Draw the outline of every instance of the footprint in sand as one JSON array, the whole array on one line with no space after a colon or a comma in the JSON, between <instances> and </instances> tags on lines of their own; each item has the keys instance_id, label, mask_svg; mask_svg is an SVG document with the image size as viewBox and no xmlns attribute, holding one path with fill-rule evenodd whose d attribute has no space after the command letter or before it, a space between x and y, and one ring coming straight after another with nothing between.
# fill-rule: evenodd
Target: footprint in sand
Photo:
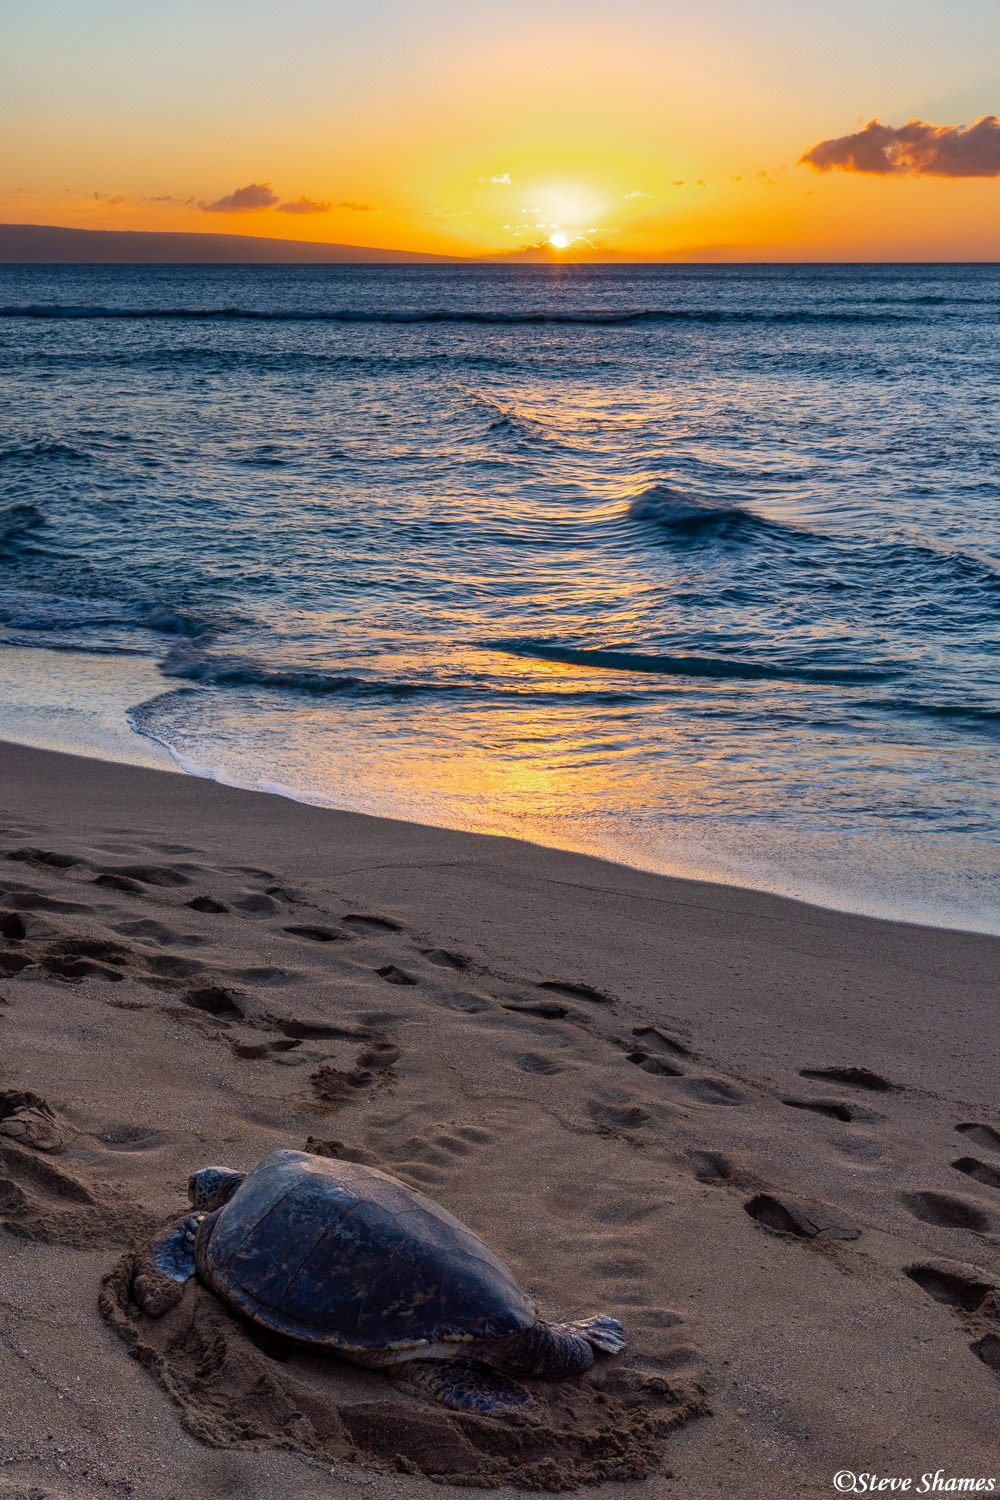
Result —
<instances>
[{"instance_id":1,"label":"footprint in sand","mask_svg":"<svg viewBox=\"0 0 1000 1500\"><path fill-rule=\"evenodd\" d=\"M855 1117L855 1112L846 1104L841 1101L828 1099L816 1099L784 1098L781 1102L787 1107L814 1112L826 1117L849 1123Z\"/></svg>"},{"instance_id":2,"label":"footprint in sand","mask_svg":"<svg viewBox=\"0 0 1000 1500\"><path fill-rule=\"evenodd\" d=\"M234 978L250 985L274 987L281 987L295 983L303 977L297 971L271 966L256 966L231 971Z\"/></svg>"},{"instance_id":3,"label":"footprint in sand","mask_svg":"<svg viewBox=\"0 0 1000 1500\"><path fill-rule=\"evenodd\" d=\"M234 1056L244 1060L259 1060L264 1059L285 1065L296 1066L303 1065L310 1060L308 1056L289 1056L303 1045L301 1040L283 1038L265 1042L242 1042L234 1039L230 1041L230 1047Z\"/></svg>"},{"instance_id":4,"label":"footprint in sand","mask_svg":"<svg viewBox=\"0 0 1000 1500\"><path fill-rule=\"evenodd\" d=\"M993 1289L988 1283L956 1271L929 1264L915 1264L905 1268L905 1274L930 1296L940 1303L968 1312L976 1312Z\"/></svg>"},{"instance_id":5,"label":"footprint in sand","mask_svg":"<svg viewBox=\"0 0 1000 1500\"><path fill-rule=\"evenodd\" d=\"M285 933L315 942L324 943L347 940L347 934L326 927L306 925L298 926L284 926Z\"/></svg>"},{"instance_id":6,"label":"footprint in sand","mask_svg":"<svg viewBox=\"0 0 1000 1500\"><path fill-rule=\"evenodd\" d=\"M684 1070L661 1056L655 1056L643 1051L635 1051L627 1054L627 1060L644 1071L652 1075L675 1077L683 1076Z\"/></svg>"},{"instance_id":7,"label":"footprint in sand","mask_svg":"<svg viewBox=\"0 0 1000 1500\"><path fill-rule=\"evenodd\" d=\"M591 1119L600 1130L614 1132L635 1130L649 1123L651 1116L648 1111L637 1105L618 1105L592 1100L587 1103L587 1111Z\"/></svg>"},{"instance_id":8,"label":"footprint in sand","mask_svg":"<svg viewBox=\"0 0 1000 1500\"><path fill-rule=\"evenodd\" d=\"M430 962L440 967L462 970L468 969L471 961L464 957L440 948L426 950L420 950L423 956Z\"/></svg>"},{"instance_id":9,"label":"footprint in sand","mask_svg":"<svg viewBox=\"0 0 1000 1500\"><path fill-rule=\"evenodd\" d=\"M4 857L10 861L29 864L44 868L65 870L84 863L79 857L33 848L23 848L8 852Z\"/></svg>"},{"instance_id":10,"label":"footprint in sand","mask_svg":"<svg viewBox=\"0 0 1000 1500\"><path fill-rule=\"evenodd\" d=\"M400 924L385 918L371 915L349 914L343 918L344 923L360 933L376 934L400 933L405 930Z\"/></svg>"},{"instance_id":11,"label":"footprint in sand","mask_svg":"<svg viewBox=\"0 0 1000 1500\"><path fill-rule=\"evenodd\" d=\"M501 1001L503 1009L516 1014L532 1015L547 1020L580 1019L579 1013L574 1012L568 1007L546 999L524 999L518 996L511 996Z\"/></svg>"},{"instance_id":12,"label":"footprint in sand","mask_svg":"<svg viewBox=\"0 0 1000 1500\"><path fill-rule=\"evenodd\" d=\"M88 977L94 977L115 982L121 981L125 976L117 970L127 965L130 955L128 951L117 945L86 938L67 938L50 945L40 959L41 972L46 976L66 981L76 981Z\"/></svg>"},{"instance_id":13,"label":"footprint in sand","mask_svg":"<svg viewBox=\"0 0 1000 1500\"><path fill-rule=\"evenodd\" d=\"M963 1123L955 1126L956 1131L960 1133L977 1145L987 1150L1000 1151L1000 1133L991 1126L980 1123Z\"/></svg>"},{"instance_id":14,"label":"footprint in sand","mask_svg":"<svg viewBox=\"0 0 1000 1500\"><path fill-rule=\"evenodd\" d=\"M175 979L189 978L205 971L205 965L192 959L185 959L173 954L159 954L146 957L144 961L148 969L154 976Z\"/></svg>"},{"instance_id":15,"label":"footprint in sand","mask_svg":"<svg viewBox=\"0 0 1000 1500\"><path fill-rule=\"evenodd\" d=\"M228 906L207 896L199 896L185 903L187 907L198 912L208 914L221 914L230 911Z\"/></svg>"},{"instance_id":16,"label":"footprint in sand","mask_svg":"<svg viewBox=\"0 0 1000 1500\"><path fill-rule=\"evenodd\" d=\"M636 1224L658 1213L665 1206L660 1199L638 1194L626 1194L618 1195L611 1193L603 1196L589 1208L589 1217L600 1224L617 1227Z\"/></svg>"},{"instance_id":17,"label":"footprint in sand","mask_svg":"<svg viewBox=\"0 0 1000 1500\"><path fill-rule=\"evenodd\" d=\"M183 947L203 946L207 940L199 935L180 933L153 919L136 919L112 925L112 930L125 936L132 937L141 942L164 946L171 945Z\"/></svg>"},{"instance_id":18,"label":"footprint in sand","mask_svg":"<svg viewBox=\"0 0 1000 1500\"><path fill-rule=\"evenodd\" d=\"M0 934L7 942L18 942L24 940L28 934L24 918L15 911L0 911Z\"/></svg>"},{"instance_id":19,"label":"footprint in sand","mask_svg":"<svg viewBox=\"0 0 1000 1500\"><path fill-rule=\"evenodd\" d=\"M93 906L78 902L59 900L47 897L39 893L28 891L13 892L8 888L5 898L11 907L24 911L46 911L74 915L94 914Z\"/></svg>"},{"instance_id":20,"label":"footprint in sand","mask_svg":"<svg viewBox=\"0 0 1000 1500\"><path fill-rule=\"evenodd\" d=\"M207 985L186 990L181 997L183 1003L192 1008L202 1011L223 1022L240 1021L244 1020L247 1014L246 999L237 991L219 986Z\"/></svg>"},{"instance_id":21,"label":"footprint in sand","mask_svg":"<svg viewBox=\"0 0 1000 1500\"><path fill-rule=\"evenodd\" d=\"M723 1079L707 1076L700 1077L686 1077L676 1085L698 1103L717 1106L739 1106L748 1102L748 1096Z\"/></svg>"},{"instance_id":22,"label":"footprint in sand","mask_svg":"<svg viewBox=\"0 0 1000 1500\"><path fill-rule=\"evenodd\" d=\"M736 1169L728 1158L720 1153L708 1151L692 1151L690 1155L697 1179L702 1182L715 1184L731 1182L736 1179Z\"/></svg>"},{"instance_id":23,"label":"footprint in sand","mask_svg":"<svg viewBox=\"0 0 1000 1500\"><path fill-rule=\"evenodd\" d=\"M979 1233L987 1233L993 1225L989 1214L974 1200L934 1190L901 1193L901 1200L913 1217L923 1222L940 1227L961 1229Z\"/></svg>"},{"instance_id":24,"label":"footprint in sand","mask_svg":"<svg viewBox=\"0 0 1000 1500\"><path fill-rule=\"evenodd\" d=\"M552 1058L540 1053L530 1052L518 1055L515 1059L516 1066L523 1072L531 1074L550 1076L564 1071L563 1066Z\"/></svg>"},{"instance_id":25,"label":"footprint in sand","mask_svg":"<svg viewBox=\"0 0 1000 1500\"><path fill-rule=\"evenodd\" d=\"M1000 1374L1000 1336L989 1327L997 1322L999 1294L996 1288L978 1277L947 1266L928 1264L916 1264L904 1269L907 1276L938 1302L948 1306L961 1317L966 1333L980 1331L985 1323L987 1330L969 1344L970 1351L995 1373Z\"/></svg>"},{"instance_id":26,"label":"footprint in sand","mask_svg":"<svg viewBox=\"0 0 1000 1500\"><path fill-rule=\"evenodd\" d=\"M352 1100L364 1096L371 1098L375 1092L389 1085L395 1078L394 1066L400 1056L400 1049L388 1039L373 1039L362 1044L351 1065L341 1068L331 1063L321 1064L309 1077L315 1095L325 1108L335 1112Z\"/></svg>"},{"instance_id":27,"label":"footprint in sand","mask_svg":"<svg viewBox=\"0 0 1000 1500\"><path fill-rule=\"evenodd\" d=\"M484 1014L494 1009L493 1002L484 996L470 992L457 992L440 990L432 993L428 997L434 1005L468 1015Z\"/></svg>"},{"instance_id":28,"label":"footprint in sand","mask_svg":"<svg viewBox=\"0 0 1000 1500\"><path fill-rule=\"evenodd\" d=\"M657 1027L645 1025L632 1028L632 1034L637 1040L637 1045L647 1052L654 1052L683 1057L691 1057L691 1049L686 1044Z\"/></svg>"},{"instance_id":29,"label":"footprint in sand","mask_svg":"<svg viewBox=\"0 0 1000 1500\"><path fill-rule=\"evenodd\" d=\"M838 1210L827 1204L786 1195L758 1193L744 1205L745 1212L766 1230L774 1234L791 1236L805 1240L853 1241L859 1238L860 1230L844 1222Z\"/></svg>"},{"instance_id":30,"label":"footprint in sand","mask_svg":"<svg viewBox=\"0 0 1000 1500\"><path fill-rule=\"evenodd\" d=\"M956 1160L951 1163L952 1168L981 1183L995 1189L1000 1188L1000 1168L980 1161L973 1157L965 1156Z\"/></svg>"},{"instance_id":31,"label":"footprint in sand","mask_svg":"<svg viewBox=\"0 0 1000 1500\"><path fill-rule=\"evenodd\" d=\"M249 893L234 899L231 903L232 908L246 917L254 919L265 919L279 914L281 910L279 905L274 899L267 895L259 893Z\"/></svg>"},{"instance_id":32,"label":"footprint in sand","mask_svg":"<svg viewBox=\"0 0 1000 1500\"><path fill-rule=\"evenodd\" d=\"M93 883L99 887L133 895L146 895L146 887L134 880L124 876L104 873L96 877Z\"/></svg>"},{"instance_id":33,"label":"footprint in sand","mask_svg":"<svg viewBox=\"0 0 1000 1500\"><path fill-rule=\"evenodd\" d=\"M148 885L165 888L186 886L192 884L190 876L176 867L139 864L107 868L104 873L138 882L142 885ZM191 868L197 872L197 867L193 866Z\"/></svg>"},{"instance_id":34,"label":"footprint in sand","mask_svg":"<svg viewBox=\"0 0 1000 1500\"><path fill-rule=\"evenodd\" d=\"M800 1076L811 1080L837 1083L873 1092L881 1092L898 1091L900 1086L890 1082L880 1075L866 1068L850 1066L800 1070Z\"/></svg>"},{"instance_id":35,"label":"footprint in sand","mask_svg":"<svg viewBox=\"0 0 1000 1500\"><path fill-rule=\"evenodd\" d=\"M544 981L537 986L541 990L573 1000L580 1000L602 1005L610 1005L614 1003L611 997L585 984L556 981Z\"/></svg>"},{"instance_id":36,"label":"footprint in sand","mask_svg":"<svg viewBox=\"0 0 1000 1500\"><path fill-rule=\"evenodd\" d=\"M379 977L388 983L411 986L419 983L415 978L395 965L389 964L382 966L375 970Z\"/></svg>"},{"instance_id":37,"label":"footprint in sand","mask_svg":"<svg viewBox=\"0 0 1000 1500\"><path fill-rule=\"evenodd\" d=\"M439 1187L447 1180L453 1170L470 1156L494 1143L494 1134L483 1127L450 1124L433 1126L420 1135L412 1135L401 1141L384 1140L377 1148L388 1172L422 1187Z\"/></svg>"}]
</instances>

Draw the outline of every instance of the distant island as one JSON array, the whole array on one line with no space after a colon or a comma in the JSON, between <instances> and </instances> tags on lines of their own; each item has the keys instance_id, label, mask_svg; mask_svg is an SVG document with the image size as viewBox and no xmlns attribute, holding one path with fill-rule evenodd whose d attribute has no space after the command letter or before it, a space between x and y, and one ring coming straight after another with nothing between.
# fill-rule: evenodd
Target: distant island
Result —
<instances>
[{"instance_id":1,"label":"distant island","mask_svg":"<svg viewBox=\"0 0 1000 1500\"><path fill-rule=\"evenodd\" d=\"M453 263L459 257L331 243L320 243L233 234L74 229L51 226L0 224L0 263L69 264L224 264Z\"/></svg>"}]
</instances>

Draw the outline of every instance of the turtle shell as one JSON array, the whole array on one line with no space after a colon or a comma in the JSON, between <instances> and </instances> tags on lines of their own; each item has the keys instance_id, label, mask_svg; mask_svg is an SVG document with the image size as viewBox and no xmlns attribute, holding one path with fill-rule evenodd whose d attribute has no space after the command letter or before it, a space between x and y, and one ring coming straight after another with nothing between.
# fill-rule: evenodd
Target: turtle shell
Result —
<instances>
[{"instance_id":1,"label":"turtle shell","mask_svg":"<svg viewBox=\"0 0 1000 1500\"><path fill-rule=\"evenodd\" d=\"M298 1340L352 1352L414 1348L437 1342L463 1342L513 1335L535 1324L537 1311L509 1268L464 1225L431 1199L380 1170L285 1149L271 1154L250 1172L231 1199L206 1226L207 1239L198 1245L199 1274L223 1299L251 1320Z\"/></svg>"}]
</instances>

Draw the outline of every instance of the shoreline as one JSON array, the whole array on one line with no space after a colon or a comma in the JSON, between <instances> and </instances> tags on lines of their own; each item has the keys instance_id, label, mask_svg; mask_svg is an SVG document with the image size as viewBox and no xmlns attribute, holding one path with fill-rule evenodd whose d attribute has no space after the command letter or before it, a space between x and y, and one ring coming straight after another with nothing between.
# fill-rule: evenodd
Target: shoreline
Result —
<instances>
[{"instance_id":1,"label":"shoreline","mask_svg":"<svg viewBox=\"0 0 1000 1500\"><path fill-rule=\"evenodd\" d=\"M1000 939L844 914L765 893L653 874L529 843L323 809L184 776L0 743L3 1090L29 1090L47 1100L64 1143L53 1155L0 1136L8 1187L0 1208L8 1290L0 1316L0 1382L8 1394L1 1454L9 1481L95 1496L126 1482L153 1500L184 1494L348 1500L363 1472L379 1500L461 1500L470 1482L595 1482L541 1388L532 1397L553 1467L528 1473L497 1427L481 1451L472 1428L366 1372L319 1355L266 1353L196 1284L161 1322L138 1311L116 1265L134 1236L181 1212L187 1174L212 1159L243 1169L271 1150L302 1146L378 1167L439 1200L512 1264L548 1316L608 1312L626 1324L628 1352L557 1396L596 1437L609 1410L628 1439L632 1410L662 1433L633 1447L634 1484L598 1486L601 1496L702 1497L785 1487L820 1496L836 1471L991 1473L997 1390L990 1320L969 1290L1000 1281L1000 1124L991 1047Z\"/></svg>"},{"instance_id":2,"label":"shoreline","mask_svg":"<svg viewBox=\"0 0 1000 1500\"><path fill-rule=\"evenodd\" d=\"M1000 914L991 918L978 910L964 915L918 908L916 912L901 911L899 893L882 902L838 887L790 891L779 888L789 877L778 868L764 869L755 882L752 870L729 861L716 863L708 849L677 843L672 869L663 869L653 854L626 859L623 851L606 852L584 839L555 843L545 839L557 829L539 829L537 838L503 828L487 829L428 821L414 812L340 806L284 784L230 780L222 773L199 767L152 732L134 725L130 713L173 689L159 674L156 659L145 656L125 657L37 647L2 645L0 658L9 668L9 701L0 712L0 742L48 752L89 758L111 765L127 765L157 769L264 796L275 796L304 806L490 838L512 838L539 848L600 860L620 869L736 890L753 891L827 911L938 930L1000 936ZM38 654L45 656L53 704L36 702ZM71 698L78 706L71 710L64 706Z\"/></svg>"}]
</instances>

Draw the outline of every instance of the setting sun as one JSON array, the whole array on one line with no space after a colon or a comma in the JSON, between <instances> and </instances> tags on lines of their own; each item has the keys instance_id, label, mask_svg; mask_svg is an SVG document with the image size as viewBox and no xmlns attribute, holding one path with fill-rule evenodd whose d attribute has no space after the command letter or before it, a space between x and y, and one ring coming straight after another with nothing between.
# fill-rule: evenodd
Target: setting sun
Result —
<instances>
[{"instance_id":1,"label":"setting sun","mask_svg":"<svg viewBox=\"0 0 1000 1500\"><path fill-rule=\"evenodd\" d=\"M549 237L548 244L557 249L561 250L567 248L570 242L568 236L561 231L557 231Z\"/></svg>"}]
</instances>

